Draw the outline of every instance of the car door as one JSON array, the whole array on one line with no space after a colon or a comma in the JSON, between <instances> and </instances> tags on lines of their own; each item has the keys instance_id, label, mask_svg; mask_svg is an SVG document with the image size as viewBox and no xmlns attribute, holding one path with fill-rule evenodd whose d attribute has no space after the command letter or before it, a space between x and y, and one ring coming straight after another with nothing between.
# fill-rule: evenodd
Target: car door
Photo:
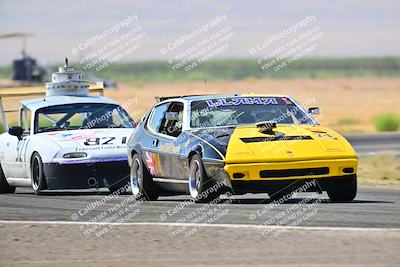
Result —
<instances>
[{"instance_id":1,"label":"car door","mask_svg":"<svg viewBox=\"0 0 400 267\"><path fill-rule=\"evenodd\" d=\"M9 146L9 154L8 159L10 171L10 176L8 177L21 178L28 178L26 169L29 164L30 163L25 161L25 154L28 142L29 142L30 137L29 135L27 136L23 136L21 140L18 140L18 138L13 136L12 140L6 144Z\"/></svg>"},{"instance_id":2,"label":"car door","mask_svg":"<svg viewBox=\"0 0 400 267\"><path fill-rule=\"evenodd\" d=\"M27 168L29 168L29 161L27 164L25 156L27 145L30 139L30 112L26 107L21 107L19 114L19 125L24 129L24 133L20 141L16 136L12 136L7 134L5 141L5 154L4 158L5 160L3 170L6 177L19 178L28 178L27 172Z\"/></svg>"},{"instance_id":3,"label":"car door","mask_svg":"<svg viewBox=\"0 0 400 267\"><path fill-rule=\"evenodd\" d=\"M141 139L142 149L143 153L142 153L144 164L146 165L152 176L157 177L162 177L163 173L161 167L158 151L159 143L158 130L160 127L162 119L170 103L166 102L155 106L152 110L150 114L146 124L144 127L146 133L145 137Z\"/></svg>"},{"instance_id":4,"label":"car door","mask_svg":"<svg viewBox=\"0 0 400 267\"><path fill-rule=\"evenodd\" d=\"M2 135L1 147L5 150L1 151L2 157L2 163L1 163L4 174L7 178L11 177L16 178L18 178L17 159L17 149L19 142L18 138L7 133L6 133Z\"/></svg>"},{"instance_id":5,"label":"car door","mask_svg":"<svg viewBox=\"0 0 400 267\"><path fill-rule=\"evenodd\" d=\"M152 171L153 176L170 179L184 179L183 163L180 157L180 147L178 138L182 131L182 124L184 108L184 102L173 101L155 107L147 123L146 127L150 137L148 146L144 148L145 152L145 160L148 167Z\"/></svg>"}]
</instances>

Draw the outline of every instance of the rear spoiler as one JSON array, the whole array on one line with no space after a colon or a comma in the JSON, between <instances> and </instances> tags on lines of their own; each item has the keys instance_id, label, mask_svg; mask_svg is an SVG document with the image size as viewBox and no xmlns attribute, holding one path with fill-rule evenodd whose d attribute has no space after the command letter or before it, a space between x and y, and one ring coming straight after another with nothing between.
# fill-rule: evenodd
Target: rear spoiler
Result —
<instances>
[{"instance_id":1,"label":"rear spoiler","mask_svg":"<svg viewBox=\"0 0 400 267\"><path fill-rule=\"evenodd\" d=\"M16 87L0 88L0 100L1 98L10 97L16 97L37 96L44 96L46 93L46 88L43 86L31 86L27 87ZM96 82L96 84L91 84L89 88L89 93L97 93L102 96L104 95L104 89L103 82Z\"/></svg>"},{"instance_id":2,"label":"rear spoiler","mask_svg":"<svg viewBox=\"0 0 400 267\"><path fill-rule=\"evenodd\" d=\"M36 96L46 96L46 88L43 86L31 86L29 87L14 87L0 88L0 111L1 121L3 124L4 131L8 131L8 126L6 118L6 113L17 112L19 110L5 110L2 101L3 98L19 97ZM89 93L96 93L100 96L104 96L104 89L103 82L96 82L96 84L90 84Z\"/></svg>"},{"instance_id":3,"label":"rear spoiler","mask_svg":"<svg viewBox=\"0 0 400 267\"><path fill-rule=\"evenodd\" d=\"M156 96L155 98L157 103L162 102L162 101L174 98L181 98L188 97L203 96L216 95L214 94L200 94L196 95L186 95L170 96Z\"/></svg>"},{"instance_id":4,"label":"rear spoiler","mask_svg":"<svg viewBox=\"0 0 400 267\"><path fill-rule=\"evenodd\" d=\"M160 96L156 96L155 98L157 103L162 102L162 101L174 98L180 98L184 96L165 96L167 97Z\"/></svg>"}]
</instances>

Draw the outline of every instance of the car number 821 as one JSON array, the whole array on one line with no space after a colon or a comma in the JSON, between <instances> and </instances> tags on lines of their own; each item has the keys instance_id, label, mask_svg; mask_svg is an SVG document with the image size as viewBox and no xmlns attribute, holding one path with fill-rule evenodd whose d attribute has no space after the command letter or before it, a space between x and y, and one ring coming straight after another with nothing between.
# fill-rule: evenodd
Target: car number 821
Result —
<instances>
[{"instance_id":1,"label":"car number 821","mask_svg":"<svg viewBox=\"0 0 400 267\"><path fill-rule=\"evenodd\" d=\"M126 144L127 138L127 137L118 138L114 137L98 137L94 138L87 138L84 143L84 145L88 146L103 145L111 145L119 143L122 144Z\"/></svg>"}]
</instances>

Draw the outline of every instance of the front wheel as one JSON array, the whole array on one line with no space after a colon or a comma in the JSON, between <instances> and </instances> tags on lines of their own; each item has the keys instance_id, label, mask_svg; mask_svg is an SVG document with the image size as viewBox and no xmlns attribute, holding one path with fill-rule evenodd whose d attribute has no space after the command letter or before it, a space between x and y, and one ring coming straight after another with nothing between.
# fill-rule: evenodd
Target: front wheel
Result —
<instances>
[{"instance_id":1,"label":"front wheel","mask_svg":"<svg viewBox=\"0 0 400 267\"><path fill-rule=\"evenodd\" d=\"M35 152L32 157L31 164L31 173L32 187L36 195L40 195L42 190L48 189L47 188L46 180L45 178L43 170L43 165L42 160L40 156L37 152Z\"/></svg>"},{"instance_id":2,"label":"front wheel","mask_svg":"<svg viewBox=\"0 0 400 267\"><path fill-rule=\"evenodd\" d=\"M132 163L130 169L130 180L132 193L136 200L142 200L153 201L158 199L159 195L159 191L157 185L154 183L153 178L149 172L144 166L140 155L135 154L132 159Z\"/></svg>"},{"instance_id":3,"label":"front wheel","mask_svg":"<svg viewBox=\"0 0 400 267\"><path fill-rule=\"evenodd\" d=\"M350 182L339 182L341 183L335 185L332 189L328 189L327 192L329 197L332 202L351 202L356 197L357 191L357 179L355 174Z\"/></svg>"},{"instance_id":4,"label":"front wheel","mask_svg":"<svg viewBox=\"0 0 400 267\"><path fill-rule=\"evenodd\" d=\"M213 188L215 184L213 180L208 177L203 166L202 160L200 155L194 155L190 161L189 170L189 191L190 195L194 201L200 203L204 203L209 202L219 197L221 189Z\"/></svg>"}]
</instances>

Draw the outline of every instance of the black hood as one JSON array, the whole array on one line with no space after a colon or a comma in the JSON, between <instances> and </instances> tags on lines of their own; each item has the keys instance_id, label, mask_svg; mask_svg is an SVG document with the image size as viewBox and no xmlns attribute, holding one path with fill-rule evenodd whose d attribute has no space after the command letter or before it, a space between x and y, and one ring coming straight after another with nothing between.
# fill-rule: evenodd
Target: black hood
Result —
<instances>
[{"instance_id":1,"label":"black hood","mask_svg":"<svg viewBox=\"0 0 400 267\"><path fill-rule=\"evenodd\" d=\"M233 132L234 131L236 127L223 127L219 128L206 128L197 130L193 130L189 131L189 133L198 137L214 146L216 148L217 148L225 157L228 144Z\"/></svg>"}]
</instances>

